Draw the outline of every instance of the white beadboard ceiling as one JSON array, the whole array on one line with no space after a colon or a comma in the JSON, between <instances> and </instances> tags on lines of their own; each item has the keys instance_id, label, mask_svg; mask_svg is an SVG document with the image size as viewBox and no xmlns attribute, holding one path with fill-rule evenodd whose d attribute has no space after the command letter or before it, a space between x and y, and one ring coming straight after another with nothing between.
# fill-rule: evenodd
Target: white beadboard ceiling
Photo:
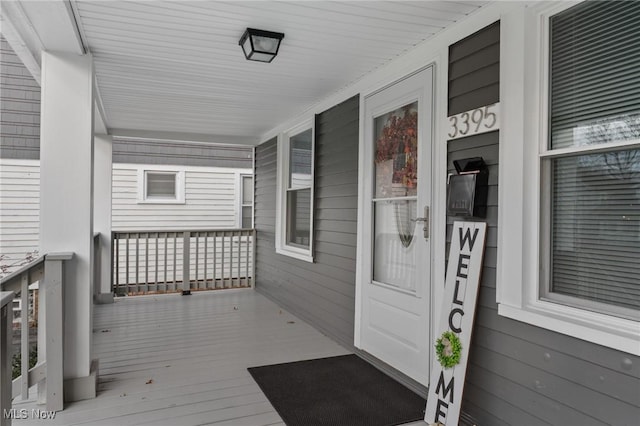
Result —
<instances>
[{"instance_id":1,"label":"white beadboard ceiling","mask_svg":"<svg viewBox=\"0 0 640 426\"><path fill-rule=\"evenodd\" d=\"M466 1L283 1L92 1L78 0L71 3L78 22L83 41L94 56L97 81L109 128L138 131L224 135L254 139L324 98L350 84L410 49L417 44L478 9L486 2ZM286 33L279 54L271 64L246 61L237 42L247 27Z\"/></svg>"}]
</instances>

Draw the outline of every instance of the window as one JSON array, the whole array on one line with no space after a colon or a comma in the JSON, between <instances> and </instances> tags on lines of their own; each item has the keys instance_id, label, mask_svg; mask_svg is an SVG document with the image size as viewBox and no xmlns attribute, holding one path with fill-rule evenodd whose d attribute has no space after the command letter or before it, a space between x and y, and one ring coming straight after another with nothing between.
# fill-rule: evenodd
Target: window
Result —
<instances>
[{"instance_id":1,"label":"window","mask_svg":"<svg viewBox=\"0 0 640 426\"><path fill-rule=\"evenodd\" d=\"M637 77L637 70L640 65L640 49L638 25L640 21L640 8L636 7L635 13L622 2L587 3L573 7L550 18L550 35L548 141L541 154L541 166L544 185L543 198L550 200L542 214L544 223L543 266L545 273L541 296L559 302L622 316L636 316L640 307L640 143L640 81Z\"/></svg>"},{"instance_id":2,"label":"window","mask_svg":"<svg viewBox=\"0 0 640 426\"><path fill-rule=\"evenodd\" d=\"M281 135L278 148L278 204L276 248L276 252L308 261L313 261L312 254L313 232L313 191L314 135L312 122L308 121Z\"/></svg>"},{"instance_id":3,"label":"window","mask_svg":"<svg viewBox=\"0 0 640 426\"><path fill-rule=\"evenodd\" d=\"M240 175L241 183L241 206L240 204L241 215L240 219L241 228L246 229L253 228L253 195L254 191L253 184L253 177L250 175Z\"/></svg>"},{"instance_id":4,"label":"window","mask_svg":"<svg viewBox=\"0 0 640 426\"><path fill-rule=\"evenodd\" d=\"M140 170L139 175L139 203L152 203L167 204L184 203L184 172L180 171L158 170Z\"/></svg>"},{"instance_id":5,"label":"window","mask_svg":"<svg viewBox=\"0 0 640 426\"><path fill-rule=\"evenodd\" d=\"M640 80L636 77L640 63L640 46L637 42L640 4L621 2L585 2L572 7L541 5L526 13L531 25L525 25L524 72L507 64L507 81L503 91L512 102L521 101L525 118L536 118L531 122L522 122L523 143L514 146L524 154L518 157L505 153L500 185L504 185L500 214L504 225L498 288L499 312L503 315L628 352L640 354L640 170ZM518 72L522 74L520 85L526 88L523 97L509 96L509 84L516 84ZM519 130L505 128L501 148L506 145L509 132ZM520 224L512 217L520 211L522 220ZM512 183L514 176L523 184ZM538 18L543 25L533 25ZM502 54L510 51L507 45Z\"/></svg>"}]
</instances>

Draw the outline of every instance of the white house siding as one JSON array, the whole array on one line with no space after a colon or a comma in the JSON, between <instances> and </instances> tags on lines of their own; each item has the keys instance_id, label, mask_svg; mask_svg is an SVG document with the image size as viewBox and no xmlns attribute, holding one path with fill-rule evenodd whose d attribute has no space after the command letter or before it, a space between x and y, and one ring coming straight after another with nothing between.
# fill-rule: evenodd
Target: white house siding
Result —
<instances>
[{"instance_id":1,"label":"white house siding","mask_svg":"<svg viewBox=\"0 0 640 426\"><path fill-rule=\"evenodd\" d=\"M26 257L38 249L39 241L39 226L40 174L39 161L29 160L14 160L0 159L0 253L2 257L0 264L4 267L9 267L8 271L15 269L19 264L23 263ZM4 275L0 270L0 276Z\"/></svg>"},{"instance_id":2,"label":"white house siding","mask_svg":"<svg viewBox=\"0 0 640 426\"><path fill-rule=\"evenodd\" d=\"M116 232L230 229L240 228L241 175L252 175L252 169L240 169L130 164L113 164L112 230ZM168 253L165 266L165 235L160 233L156 252L156 234L143 234L128 239L130 271L126 272L126 240L119 242L118 260L121 266L118 271L118 284L136 284L128 289L133 292L176 290L176 283L182 281L183 244L181 235L175 236L175 268L174 263L174 235L168 235L166 249ZM247 266L251 264L251 256L246 263L247 250L253 245L244 237L234 241L217 238L215 244L212 237L207 237L207 269L203 269L205 245L203 236L198 240L199 247L196 251L195 238L191 243L191 277L202 281L225 278L229 283L201 283L197 287L219 288L223 286L240 286L239 277L246 278L250 272ZM140 178L145 170L184 171L185 200L183 204L151 204L139 202L142 185ZM159 282L169 284L151 287L145 284L156 279L156 253L159 253L157 272ZM194 261L197 252L200 266L197 272ZM136 268L136 243L138 248L139 264ZM221 262L223 252L226 256L224 267ZM212 260L218 258L218 265L214 268ZM147 235L152 238L147 245ZM229 261L233 255L233 266ZM231 277L237 280L231 284Z\"/></svg>"},{"instance_id":3,"label":"white house siding","mask_svg":"<svg viewBox=\"0 0 640 426\"><path fill-rule=\"evenodd\" d=\"M240 174L252 174L251 169L237 169L173 166L160 166L125 164L113 164L112 231L186 230L194 230L228 228L240 228ZM138 202L140 184L138 177L140 170L161 170L184 171L185 187L185 204L147 204Z\"/></svg>"}]
</instances>

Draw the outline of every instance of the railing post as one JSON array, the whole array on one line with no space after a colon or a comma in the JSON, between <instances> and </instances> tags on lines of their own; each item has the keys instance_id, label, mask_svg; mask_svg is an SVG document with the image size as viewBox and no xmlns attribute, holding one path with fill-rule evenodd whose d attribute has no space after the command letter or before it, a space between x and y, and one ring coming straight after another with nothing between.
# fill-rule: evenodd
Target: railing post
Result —
<instances>
[{"instance_id":1,"label":"railing post","mask_svg":"<svg viewBox=\"0 0 640 426\"><path fill-rule=\"evenodd\" d=\"M252 268L251 287L255 289L256 279L256 264L257 244L256 231L254 228L252 231Z\"/></svg>"},{"instance_id":2,"label":"railing post","mask_svg":"<svg viewBox=\"0 0 640 426\"><path fill-rule=\"evenodd\" d=\"M190 286L190 231L184 231L183 236L183 272L182 291L182 295L191 295Z\"/></svg>"},{"instance_id":3,"label":"railing post","mask_svg":"<svg viewBox=\"0 0 640 426\"><path fill-rule=\"evenodd\" d=\"M9 413L12 405L12 377L11 358L12 336L12 304L14 297L14 292L10 291L2 291L0 294L0 426L11 426L11 417L4 414Z\"/></svg>"},{"instance_id":4,"label":"railing post","mask_svg":"<svg viewBox=\"0 0 640 426\"><path fill-rule=\"evenodd\" d=\"M72 258L70 254L50 254L45 257L45 270L43 284L41 291L44 295L45 319L44 329L45 339L45 348L43 348L47 365L46 388L46 406L48 411L59 411L63 409L63 389L64 377L63 370L64 366L63 359L63 314L64 310L63 301L63 262Z\"/></svg>"}]
</instances>

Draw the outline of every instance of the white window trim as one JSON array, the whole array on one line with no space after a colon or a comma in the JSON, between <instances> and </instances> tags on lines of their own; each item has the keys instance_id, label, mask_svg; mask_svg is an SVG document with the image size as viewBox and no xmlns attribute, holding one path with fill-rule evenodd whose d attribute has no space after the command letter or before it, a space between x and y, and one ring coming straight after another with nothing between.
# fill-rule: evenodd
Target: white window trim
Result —
<instances>
[{"instance_id":1,"label":"white window trim","mask_svg":"<svg viewBox=\"0 0 640 426\"><path fill-rule=\"evenodd\" d=\"M311 128L312 135L311 176L311 181L315 182L315 128L313 118L308 118L299 124L278 135L277 150L277 178L276 211L276 230L275 241L276 253L284 255L308 262L313 262L314 232L313 226L314 222L314 183L311 187L310 235L309 244L309 249L302 248L290 245L286 243L286 195L290 162L289 155L289 138Z\"/></svg>"},{"instance_id":2,"label":"white window trim","mask_svg":"<svg viewBox=\"0 0 640 426\"><path fill-rule=\"evenodd\" d=\"M145 166L138 169L138 191L137 204L158 204L162 205L167 204L185 204L185 171L177 169L173 166L164 167L162 166L155 166L149 167ZM176 198L159 198L147 199L146 194L146 176L148 172L155 173L176 174Z\"/></svg>"},{"instance_id":3,"label":"white window trim","mask_svg":"<svg viewBox=\"0 0 640 426\"><path fill-rule=\"evenodd\" d=\"M572 2L564 4L542 4L520 9L503 17L501 24L501 101L504 120L500 134L499 215L499 235L497 277L497 293L498 311L500 315L635 355L640 355L640 322L542 300L539 296L540 270L541 261L539 251L542 237L540 225L541 175L541 155L546 144L546 123L548 40L548 23L550 17L576 4Z\"/></svg>"}]
</instances>

